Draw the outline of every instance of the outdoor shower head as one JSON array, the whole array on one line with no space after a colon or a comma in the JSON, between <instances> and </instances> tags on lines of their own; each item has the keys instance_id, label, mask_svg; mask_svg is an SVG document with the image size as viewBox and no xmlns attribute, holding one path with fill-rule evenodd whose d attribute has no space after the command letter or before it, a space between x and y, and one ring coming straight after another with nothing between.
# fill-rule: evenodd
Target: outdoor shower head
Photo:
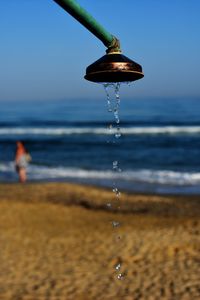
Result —
<instances>
[{"instance_id":1,"label":"outdoor shower head","mask_svg":"<svg viewBox=\"0 0 200 300\"><path fill-rule=\"evenodd\" d=\"M144 76L142 72L142 67L138 64L125 56L121 54L120 43L118 39L106 30L82 7L74 0L53 0L92 33L100 40L102 41L107 48L106 52L107 54L102 57L86 68L86 72L85 79L94 82L129 82L134 81L140 79Z\"/></svg>"},{"instance_id":2,"label":"outdoor shower head","mask_svg":"<svg viewBox=\"0 0 200 300\"><path fill-rule=\"evenodd\" d=\"M131 82L142 78L144 75L142 72L142 66L125 56L120 53L112 53L112 52L105 55L99 59L89 66L88 66L86 70L86 74L84 78L90 81L95 82Z\"/></svg>"}]
</instances>

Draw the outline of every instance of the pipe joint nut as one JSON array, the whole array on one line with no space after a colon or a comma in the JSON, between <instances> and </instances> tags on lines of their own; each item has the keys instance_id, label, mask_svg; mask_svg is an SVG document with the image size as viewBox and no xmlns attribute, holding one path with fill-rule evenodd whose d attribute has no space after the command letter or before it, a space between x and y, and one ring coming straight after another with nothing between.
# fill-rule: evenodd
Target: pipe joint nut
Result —
<instances>
[{"instance_id":1,"label":"pipe joint nut","mask_svg":"<svg viewBox=\"0 0 200 300\"><path fill-rule=\"evenodd\" d=\"M108 47L106 51L107 54L120 54L121 52L120 45L120 41L114 36L113 35L113 39L111 43Z\"/></svg>"}]
</instances>

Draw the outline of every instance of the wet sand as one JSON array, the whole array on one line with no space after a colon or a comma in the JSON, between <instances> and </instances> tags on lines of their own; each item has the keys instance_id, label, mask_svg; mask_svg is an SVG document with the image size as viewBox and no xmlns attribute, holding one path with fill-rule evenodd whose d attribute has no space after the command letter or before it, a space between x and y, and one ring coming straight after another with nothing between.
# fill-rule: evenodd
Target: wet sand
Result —
<instances>
[{"instance_id":1,"label":"wet sand","mask_svg":"<svg viewBox=\"0 0 200 300\"><path fill-rule=\"evenodd\" d=\"M60 300L102 300L121 299L125 300L148 299L186 299L191 300L200 298L200 197L189 196L185 197L142 195L127 195L123 193L119 199L120 205L113 192L91 187L60 183L49 183L45 184L0 184L0 300L35 300L39 299ZM118 221L121 226L113 227ZM117 278L122 273L122 279ZM115 269L120 266L120 270Z\"/></svg>"}]
</instances>

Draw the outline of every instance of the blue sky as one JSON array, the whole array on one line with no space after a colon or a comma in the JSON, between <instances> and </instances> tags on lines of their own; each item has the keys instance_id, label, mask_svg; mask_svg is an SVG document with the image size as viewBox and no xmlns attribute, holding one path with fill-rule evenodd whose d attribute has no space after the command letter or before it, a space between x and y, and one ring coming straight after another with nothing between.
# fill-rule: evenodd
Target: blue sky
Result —
<instances>
[{"instance_id":1,"label":"blue sky","mask_svg":"<svg viewBox=\"0 0 200 300\"><path fill-rule=\"evenodd\" d=\"M101 86L84 80L85 68L104 54L106 49L102 43L62 9L52 0L0 0L0 100L26 100L75 99L100 98L105 95L101 92ZM87 10L109 31L120 39L122 48L124 54L142 65L145 75L144 79L137 81L130 87L122 87L123 97L130 98L148 98L200 97L200 4L199 0L108 0L78 0L79 4Z\"/></svg>"}]
</instances>

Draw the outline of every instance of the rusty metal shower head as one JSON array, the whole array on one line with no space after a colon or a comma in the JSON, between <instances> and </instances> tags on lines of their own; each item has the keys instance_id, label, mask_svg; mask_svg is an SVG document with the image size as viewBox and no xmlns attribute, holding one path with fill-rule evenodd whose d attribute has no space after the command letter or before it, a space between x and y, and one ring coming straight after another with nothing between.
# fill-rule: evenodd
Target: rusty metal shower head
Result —
<instances>
[{"instance_id":1,"label":"rusty metal shower head","mask_svg":"<svg viewBox=\"0 0 200 300\"><path fill-rule=\"evenodd\" d=\"M140 79L144 76L141 65L140 65L127 57L123 55L119 52L119 53L112 52L112 53L107 54L102 57L89 66L88 66L86 70L86 74L84 78L90 81L95 82L131 82Z\"/></svg>"}]
</instances>

